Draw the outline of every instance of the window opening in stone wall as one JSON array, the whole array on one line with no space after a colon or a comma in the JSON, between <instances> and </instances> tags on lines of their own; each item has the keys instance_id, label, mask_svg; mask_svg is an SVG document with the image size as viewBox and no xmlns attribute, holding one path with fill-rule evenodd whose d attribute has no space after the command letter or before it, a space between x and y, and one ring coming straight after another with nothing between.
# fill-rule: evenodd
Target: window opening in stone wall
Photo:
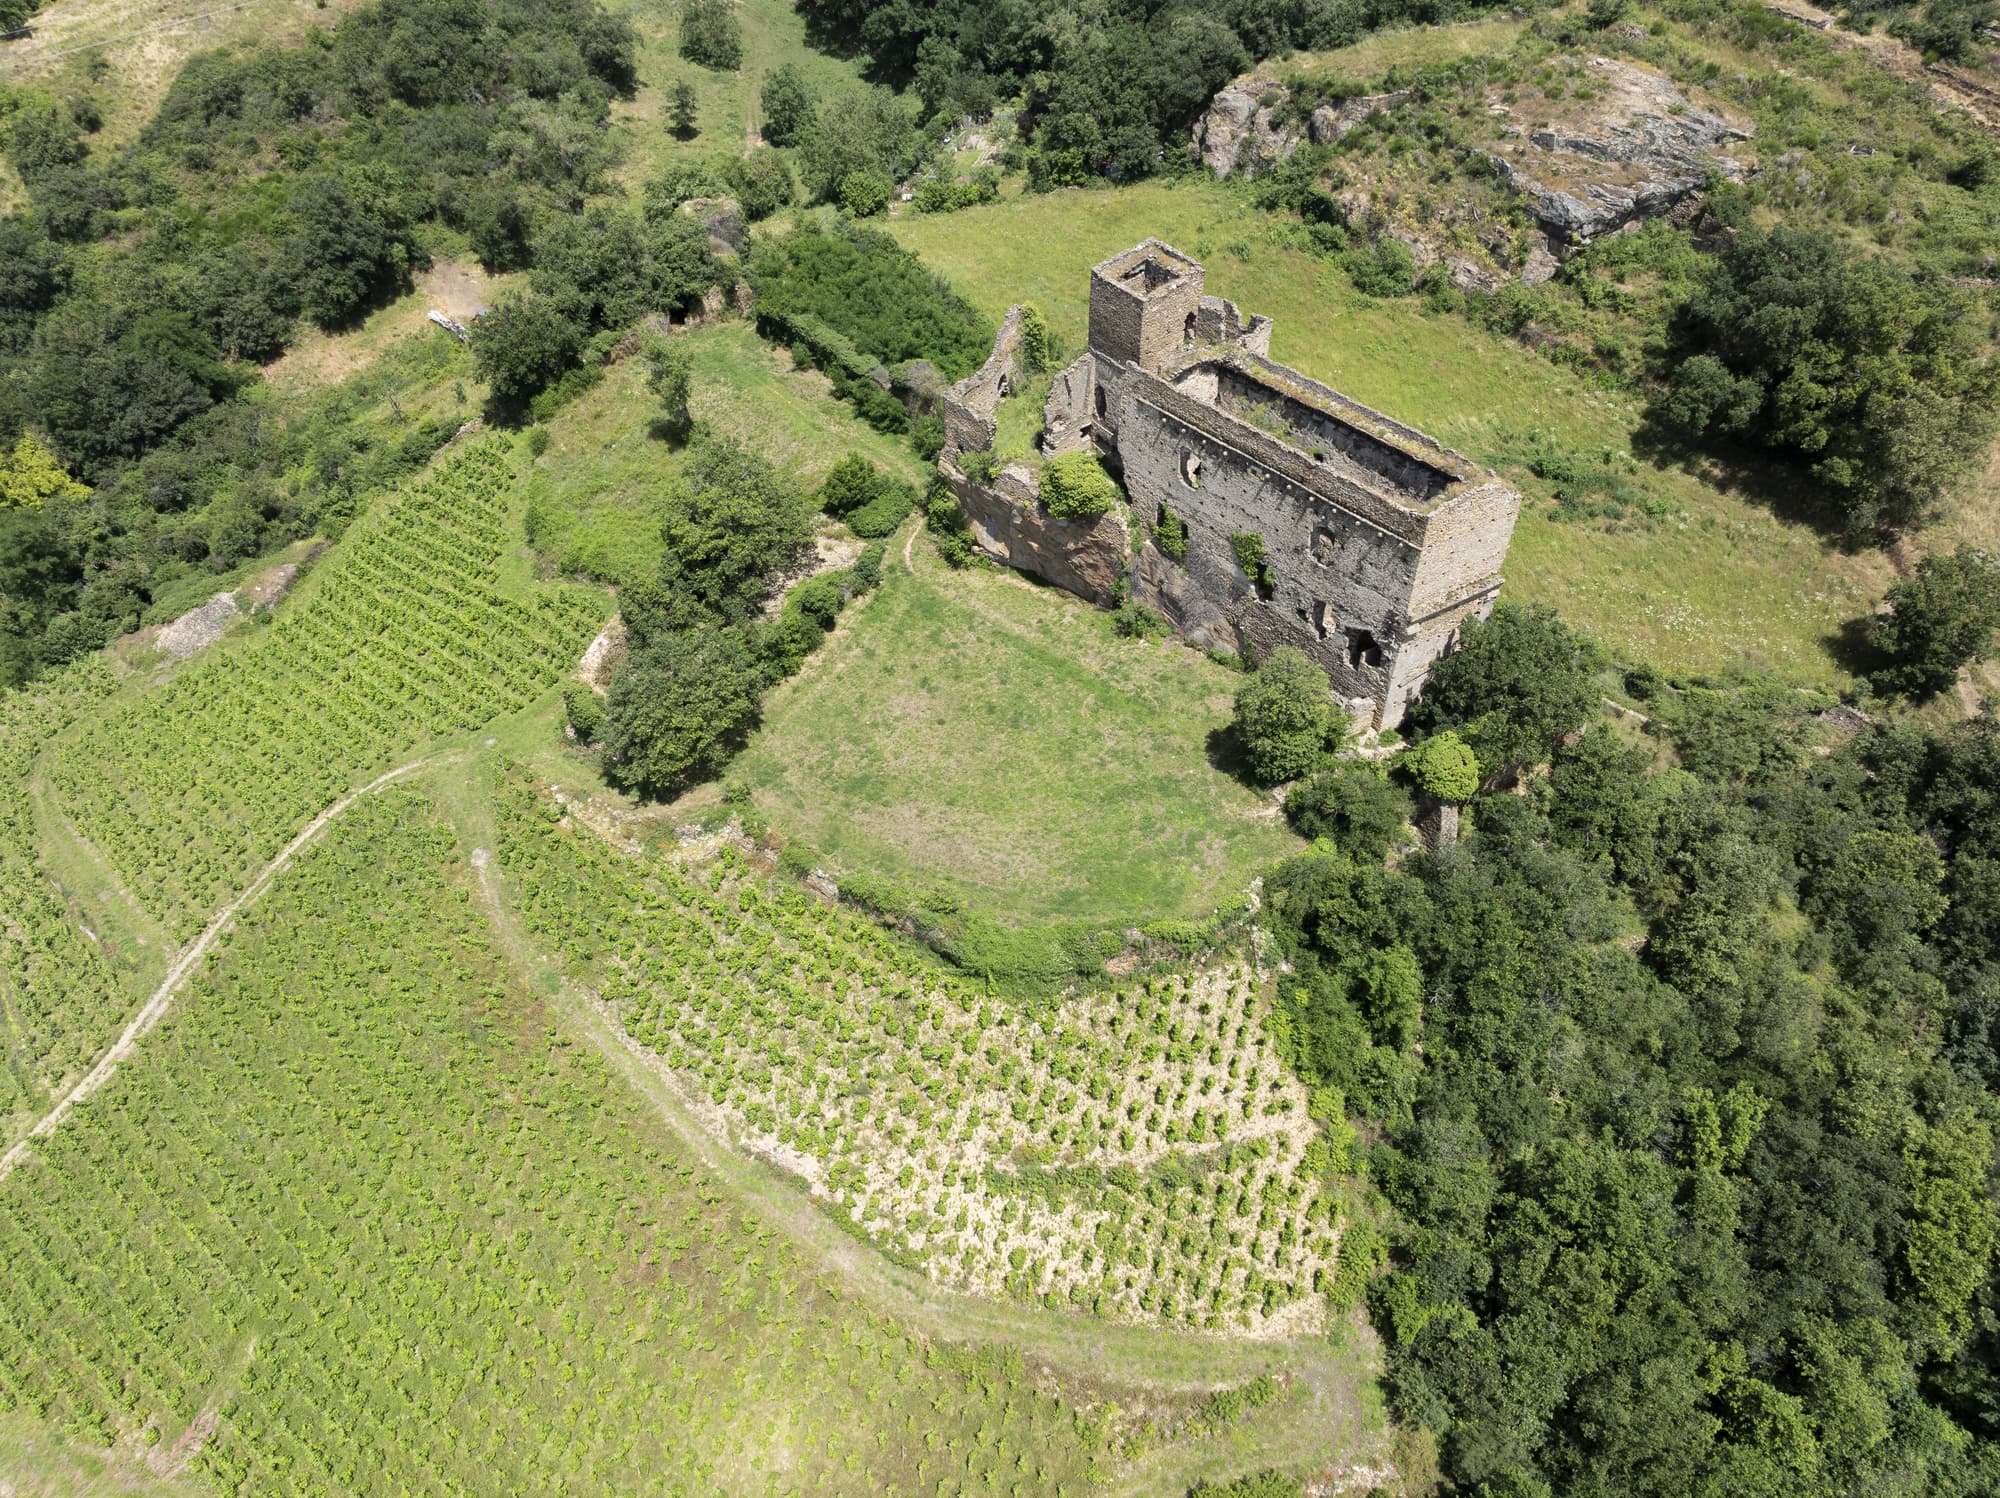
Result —
<instances>
[{"instance_id":1,"label":"window opening in stone wall","mask_svg":"<svg viewBox=\"0 0 2000 1498\"><path fill-rule=\"evenodd\" d=\"M1348 664L1352 668L1358 669L1364 667L1380 668L1382 664L1381 650L1372 631L1362 628L1348 628L1344 631L1347 641Z\"/></svg>"},{"instance_id":2,"label":"window opening in stone wall","mask_svg":"<svg viewBox=\"0 0 2000 1498\"><path fill-rule=\"evenodd\" d=\"M1322 566L1329 565L1335 560L1338 549L1338 540L1329 529L1322 527L1315 531L1311 543L1311 554L1314 561Z\"/></svg>"},{"instance_id":3,"label":"window opening in stone wall","mask_svg":"<svg viewBox=\"0 0 2000 1498\"><path fill-rule=\"evenodd\" d=\"M1312 622L1320 639L1327 639L1338 626L1336 616L1327 602L1319 600L1314 606Z\"/></svg>"},{"instance_id":4,"label":"window opening in stone wall","mask_svg":"<svg viewBox=\"0 0 2000 1498\"><path fill-rule=\"evenodd\" d=\"M1189 312L1185 320L1184 327L1184 345L1191 346L1196 342L1197 320L1195 312Z\"/></svg>"},{"instance_id":5,"label":"window opening in stone wall","mask_svg":"<svg viewBox=\"0 0 2000 1498\"><path fill-rule=\"evenodd\" d=\"M1105 417L1107 413L1106 398L1102 387L1098 387L1095 391L1095 410L1097 417L1101 419Z\"/></svg>"},{"instance_id":6,"label":"window opening in stone wall","mask_svg":"<svg viewBox=\"0 0 2000 1498\"><path fill-rule=\"evenodd\" d=\"M1201 488L1202 459L1190 449L1184 449L1181 456L1181 475L1184 482L1191 489Z\"/></svg>"}]
</instances>

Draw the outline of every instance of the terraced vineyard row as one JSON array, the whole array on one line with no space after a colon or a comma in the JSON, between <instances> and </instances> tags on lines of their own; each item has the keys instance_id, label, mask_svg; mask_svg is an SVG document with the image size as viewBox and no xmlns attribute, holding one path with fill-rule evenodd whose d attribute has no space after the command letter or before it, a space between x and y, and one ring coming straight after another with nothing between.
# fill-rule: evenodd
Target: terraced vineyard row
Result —
<instances>
[{"instance_id":1,"label":"terraced vineyard row","mask_svg":"<svg viewBox=\"0 0 2000 1498\"><path fill-rule=\"evenodd\" d=\"M539 1005L509 983L451 836L416 793L399 789L358 805L241 919L172 1021L0 1191L0 1410L22 1409L80 1438L137 1438L162 1471L185 1466L222 1493L492 1493L575 1493L1079 1493L1102 1440L1096 1424L1035 1391L1016 1368L928 1350L813 1279L788 1244L737 1212L589 1050L552 1031Z\"/></svg>"},{"instance_id":2,"label":"terraced vineyard row","mask_svg":"<svg viewBox=\"0 0 2000 1498\"><path fill-rule=\"evenodd\" d=\"M430 739L470 729L525 705L551 686L578 656L609 610L601 596L578 588L545 588L522 600L502 589L503 564L514 535L512 470L504 439L488 439L446 459L393 500L379 520L347 538L310 587L249 647L198 661L161 688L112 713L58 753L50 777L67 811L141 899L177 937L186 938L322 807L350 785Z\"/></svg>"},{"instance_id":3,"label":"terraced vineyard row","mask_svg":"<svg viewBox=\"0 0 2000 1498\"><path fill-rule=\"evenodd\" d=\"M113 677L100 661L92 660L18 691L0 694L0 1149L13 1141L47 1106L53 1094L83 1070L117 1031L130 998L115 971L40 867L35 824L28 788L33 762L48 743L113 689Z\"/></svg>"},{"instance_id":4,"label":"terraced vineyard row","mask_svg":"<svg viewBox=\"0 0 2000 1498\"><path fill-rule=\"evenodd\" d=\"M887 1249L950 1285L1160 1323L1258 1328L1305 1311L1336 1256L1337 1212L1301 1089L1269 1048L1248 972L1151 979L1128 991L1073 1000L1038 1019L915 964L887 932L754 872L728 848L706 867L634 860L582 829L517 773L503 787L499 857L528 928L613 1006L625 1032L660 1057L727 1133L806 1178Z\"/></svg>"}]
</instances>

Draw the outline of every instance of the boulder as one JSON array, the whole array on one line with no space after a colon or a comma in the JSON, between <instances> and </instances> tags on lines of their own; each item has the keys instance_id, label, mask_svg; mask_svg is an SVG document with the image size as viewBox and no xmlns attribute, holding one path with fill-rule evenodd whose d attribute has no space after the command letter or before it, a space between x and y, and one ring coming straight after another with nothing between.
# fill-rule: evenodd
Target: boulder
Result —
<instances>
[{"instance_id":1,"label":"boulder","mask_svg":"<svg viewBox=\"0 0 2000 1498\"><path fill-rule=\"evenodd\" d=\"M747 221L738 202L732 198L690 198L681 205L680 211L701 221L708 233L711 253L740 256L748 246Z\"/></svg>"},{"instance_id":2,"label":"boulder","mask_svg":"<svg viewBox=\"0 0 2000 1498\"><path fill-rule=\"evenodd\" d=\"M1524 285L1537 286L1551 280L1560 268L1560 264L1544 243L1536 242L1531 248L1519 274L1519 279Z\"/></svg>"},{"instance_id":3,"label":"boulder","mask_svg":"<svg viewBox=\"0 0 2000 1498\"><path fill-rule=\"evenodd\" d=\"M1196 153L1216 176L1253 178L1288 157L1302 138L1295 124L1278 122L1277 113L1289 100L1289 90L1281 84L1246 76L1229 84L1218 93L1193 128L1193 143Z\"/></svg>"}]
</instances>

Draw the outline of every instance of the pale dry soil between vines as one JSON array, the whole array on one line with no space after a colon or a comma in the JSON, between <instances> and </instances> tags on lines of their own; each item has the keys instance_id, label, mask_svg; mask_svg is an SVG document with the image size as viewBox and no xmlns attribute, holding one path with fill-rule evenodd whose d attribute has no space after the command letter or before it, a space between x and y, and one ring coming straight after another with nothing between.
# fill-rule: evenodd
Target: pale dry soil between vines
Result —
<instances>
[{"instance_id":1,"label":"pale dry soil between vines","mask_svg":"<svg viewBox=\"0 0 2000 1498\"><path fill-rule=\"evenodd\" d=\"M1046 1311L949 1290L895 1264L838 1224L779 1166L741 1153L716 1133L663 1061L625 1035L602 1002L560 976L549 956L535 949L511 911L504 878L486 851L499 843L492 810L469 775L433 776L424 783L445 807L476 870L499 945L519 971L667 1122L693 1155L769 1227L784 1234L843 1286L916 1333L955 1342L1002 1342L1060 1369L1163 1393L1190 1393L1237 1385L1269 1372L1288 1381L1287 1396L1210 1439L1164 1445L1141 1457L1102 1491L1138 1496L1180 1492L1196 1482L1273 1467L1318 1473L1330 1483L1325 1492L1362 1491L1390 1474L1391 1443L1379 1381L1380 1343L1360 1318L1324 1333L1277 1341L1223 1332L1190 1332L1111 1322L1078 1313Z\"/></svg>"}]
</instances>

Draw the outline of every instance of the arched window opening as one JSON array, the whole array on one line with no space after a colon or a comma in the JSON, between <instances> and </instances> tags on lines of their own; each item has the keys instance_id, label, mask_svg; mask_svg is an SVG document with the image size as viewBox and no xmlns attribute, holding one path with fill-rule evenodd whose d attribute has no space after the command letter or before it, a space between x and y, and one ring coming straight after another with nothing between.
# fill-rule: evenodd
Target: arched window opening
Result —
<instances>
[{"instance_id":1,"label":"arched window opening","mask_svg":"<svg viewBox=\"0 0 2000 1498\"><path fill-rule=\"evenodd\" d=\"M1192 449L1183 449L1181 456L1180 469L1183 482L1191 489L1199 489L1201 485L1202 460Z\"/></svg>"}]
</instances>

